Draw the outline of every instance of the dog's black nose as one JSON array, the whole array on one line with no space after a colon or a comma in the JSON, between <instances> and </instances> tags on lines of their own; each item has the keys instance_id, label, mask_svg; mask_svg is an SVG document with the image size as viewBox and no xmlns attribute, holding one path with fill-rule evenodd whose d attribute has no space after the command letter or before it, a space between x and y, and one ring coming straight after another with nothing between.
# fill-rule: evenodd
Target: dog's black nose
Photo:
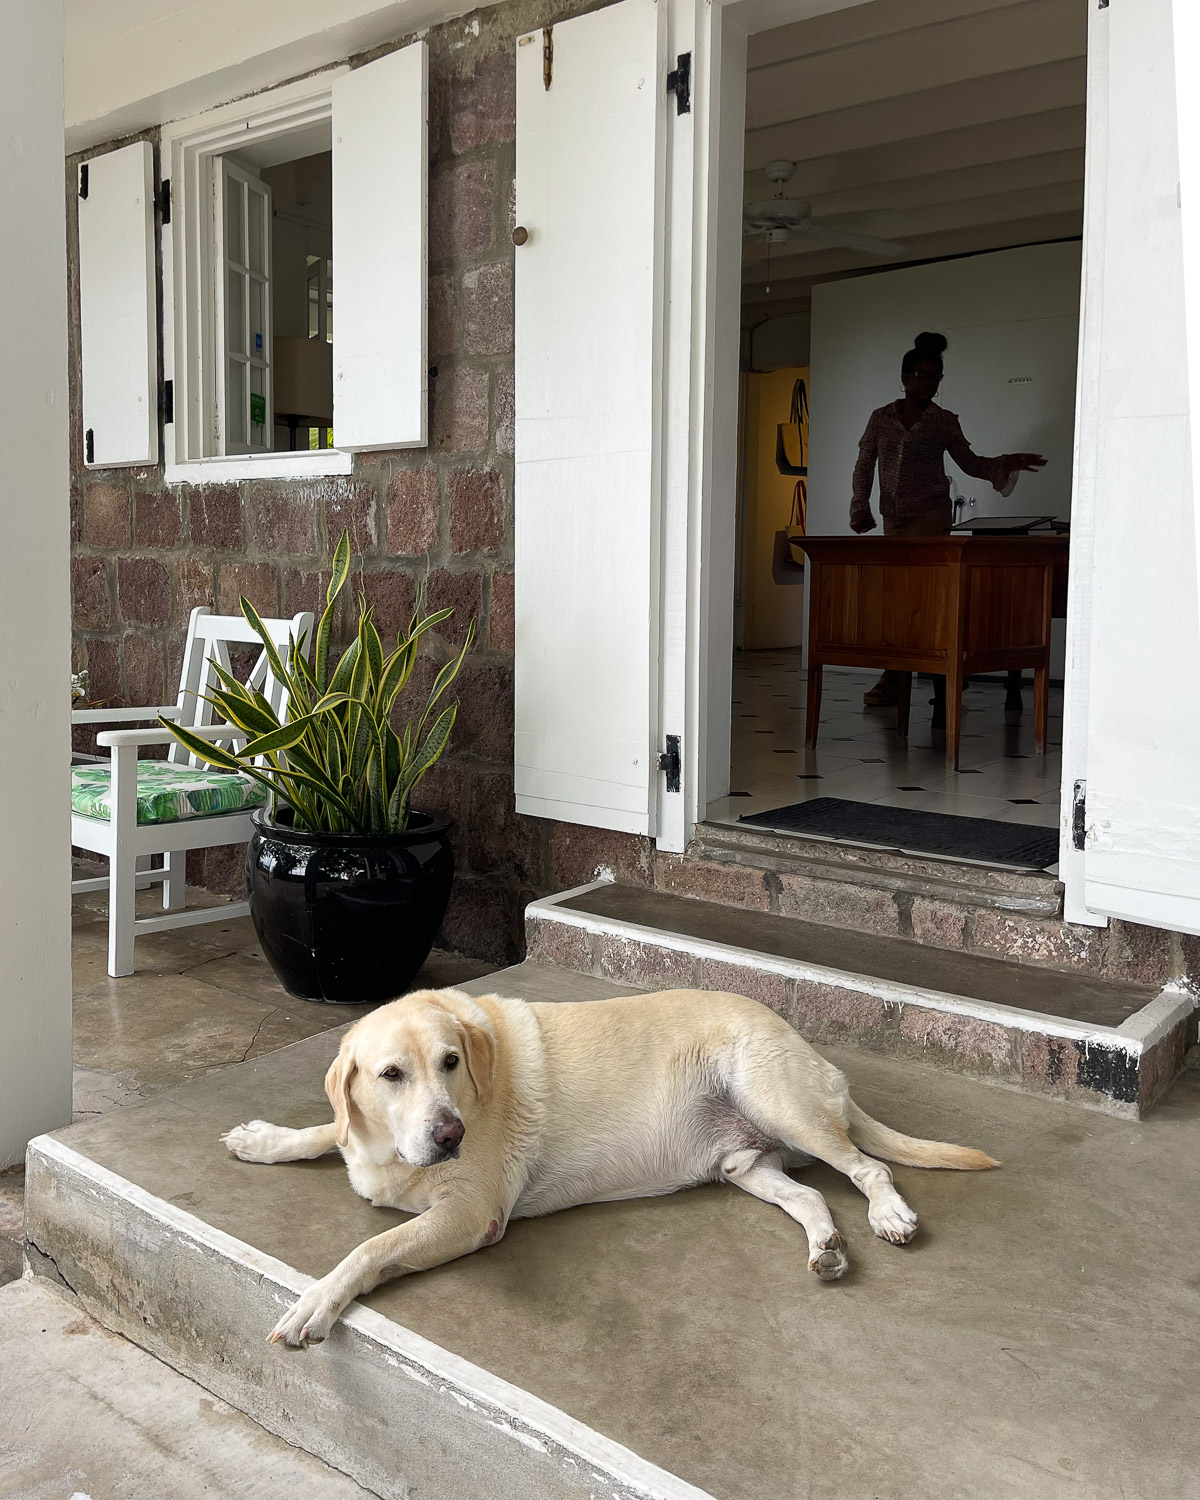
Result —
<instances>
[{"instance_id":1,"label":"dog's black nose","mask_svg":"<svg viewBox=\"0 0 1200 1500\"><path fill-rule=\"evenodd\" d=\"M460 1145L465 1133L465 1127L457 1117L445 1115L433 1126L433 1138L436 1146L446 1152L455 1152Z\"/></svg>"}]
</instances>

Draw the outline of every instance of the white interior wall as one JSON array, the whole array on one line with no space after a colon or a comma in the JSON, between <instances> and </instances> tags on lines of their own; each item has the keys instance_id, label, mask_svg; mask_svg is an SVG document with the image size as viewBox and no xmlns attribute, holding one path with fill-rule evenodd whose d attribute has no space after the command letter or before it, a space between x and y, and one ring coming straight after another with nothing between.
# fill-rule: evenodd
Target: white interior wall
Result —
<instances>
[{"instance_id":1,"label":"white interior wall","mask_svg":"<svg viewBox=\"0 0 1200 1500\"><path fill-rule=\"evenodd\" d=\"M963 515L1043 513L1065 518L1070 515L1081 249L1076 241L993 252L825 284L814 287L811 361L808 529L811 534L847 534L852 475L861 435L871 411L902 394L899 363L920 330L942 331L949 340L939 404L959 414L967 440L978 454L1039 451L1049 459L1045 471L1022 475L1007 500L982 481L971 480L948 461L953 494L976 500ZM872 505L878 517L877 481Z\"/></svg>"},{"instance_id":2,"label":"white interior wall","mask_svg":"<svg viewBox=\"0 0 1200 1500\"><path fill-rule=\"evenodd\" d=\"M0 324L5 334L5 358L0 364L0 402L8 436L2 465L5 545L0 550L0 635L6 652L0 692L0 818L4 855L0 872L0 1167L19 1161L31 1136L71 1122L70 849L68 786L70 633L68 421L63 131L63 20L61 0L0 0L0 179L5 207L0 219Z\"/></svg>"},{"instance_id":3,"label":"white interior wall","mask_svg":"<svg viewBox=\"0 0 1200 1500\"><path fill-rule=\"evenodd\" d=\"M1041 452L1049 462L1040 473L1021 475L1012 494L1003 498L986 481L972 480L947 460L952 495L966 498L963 516L1044 514L1068 519L1071 510L1081 245L1073 241L1010 249L818 285L813 292L808 517L809 534L847 534L851 479L861 433L872 410L901 394L900 361L920 330L942 331L949 341L938 403L959 415L966 439L979 455L1019 451ZM1065 673L1065 621L1053 621L1051 672L1059 680ZM878 520L878 478L871 502Z\"/></svg>"}]
</instances>

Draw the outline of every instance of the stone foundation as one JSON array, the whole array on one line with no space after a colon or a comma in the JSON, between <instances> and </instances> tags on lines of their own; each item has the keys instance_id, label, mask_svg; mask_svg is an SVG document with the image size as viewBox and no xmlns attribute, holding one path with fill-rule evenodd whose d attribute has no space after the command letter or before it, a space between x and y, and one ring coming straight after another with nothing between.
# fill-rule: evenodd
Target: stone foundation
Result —
<instances>
[{"instance_id":1,"label":"stone foundation","mask_svg":"<svg viewBox=\"0 0 1200 1500\"><path fill-rule=\"evenodd\" d=\"M526 915L528 958L615 982L651 989L686 988L729 991L756 999L777 1013L814 1045L847 1045L874 1053L921 1062L1027 1092L1044 1094L1135 1118L1143 1114L1179 1072L1188 1046L1196 1041L1196 1015L1186 989L1171 987L1121 1027L1095 1026L948 995L939 996L906 985L740 949L675 932L660 931L557 906L553 901L536 904Z\"/></svg>"}]
</instances>

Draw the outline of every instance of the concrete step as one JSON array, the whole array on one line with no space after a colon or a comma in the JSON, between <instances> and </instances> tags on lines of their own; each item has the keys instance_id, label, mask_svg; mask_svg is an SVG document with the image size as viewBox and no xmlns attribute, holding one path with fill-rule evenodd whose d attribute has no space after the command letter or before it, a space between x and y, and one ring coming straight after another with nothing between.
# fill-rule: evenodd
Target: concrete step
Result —
<instances>
[{"instance_id":1,"label":"concrete step","mask_svg":"<svg viewBox=\"0 0 1200 1500\"><path fill-rule=\"evenodd\" d=\"M1195 996L1185 984L1140 984L1085 973L1066 973L975 953L933 948L908 938L873 934L759 910L749 910L619 882L599 881L531 903L525 915L529 957L593 976L655 988L673 985L732 990L768 1004L812 1042L843 1044L927 1062L998 1083L1136 1117L1145 1112L1183 1066L1186 1049L1195 1039Z\"/></svg>"},{"instance_id":2,"label":"concrete step","mask_svg":"<svg viewBox=\"0 0 1200 1500\"><path fill-rule=\"evenodd\" d=\"M1200 1074L1189 1075L1145 1124L1092 1115L887 1057L827 1048L866 1111L905 1132L977 1145L1003 1161L1003 1171L965 1174L896 1168L896 1183L922 1217L919 1237L904 1251L873 1238L862 1197L846 1178L817 1163L801 1179L824 1194L849 1247L851 1275L832 1287L809 1276L800 1228L775 1207L718 1184L657 1199L597 1204L512 1225L498 1244L433 1271L386 1285L352 1307L322 1346L295 1354L264 1342L283 1305L362 1240L401 1219L354 1196L338 1158L261 1168L234 1161L216 1139L222 1127L258 1115L301 1126L329 1118L321 1079L339 1038L327 1032L33 1142L28 1159L27 1257L37 1273L70 1285L86 1312L295 1446L317 1455L378 1495L446 1500L669 1497L673 1500L791 1500L800 1495L1044 1500L1069 1483L1079 1497L1185 1495L1200 1464L1200 1436L1189 1418L1194 1358L1178 1319L1188 1300L1196 1160L1200 1160ZM613 982L527 964L469 985L536 1000L590 1000L622 990ZM92 1495L151 1493L134 1485ZM297 1481L297 1496L328 1493Z\"/></svg>"},{"instance_id":3,"label":"concrete step","mask_svg":"<svg viewBox=\"0 0 1200 1500\"><path fill-rule=\"evenodd\" d=\"M407 1217L370 1206L350 1191L340 1157L269 1171L236 1162L218 1140L221 1129L256 1116L299 1125L329 1117L321 1080L341 1040L339 1028L31 1143L26 1162L26 1258L34 1272L60 1282L94 1315L288 1442L308 1451L386 1500L428 1495L433 1500L710 1500L702 1492L509 1379L505 1341L528 1339L528 1329L479 1327L486 1363L453 1352L457 1333L470 1335L482 1316L469 1280L446 1300L445 1276L457 1279L453 1268L387 1286L345 1315L335 1337L299 1356L265 1341L284 1307L356 1244ZM523 998L590 999L625 992L622 987L548 969L516 972ZM432 1295L431 1339L419 1332L421 1306ZM489 978L464 986L481 992L493 987Z\"/></svg>"},{"instance_id":4,"label":"concrete step","mask_svg":"<svg viewBox=\"0 0 1200 1500\"><path fill-rule=\"evenodd\" d=\"M906 937L931 947L1011 959L1035 967L1158 986L1200 975L1200 940L1117 920L1104 927L1088 927L1064 921L1061 882L1046 872L1014 871L970 862L883 850L726 824L700 824L686 856L657 854L648 884L667 892L883 937Z\"/></svg>"},{"instance_id":5,"label":"concrete step","mask_svg":"<svg viewBox=\"0 0 1200 1500\"><path fill-rule=\"evenodd\" d=\"M19 1500L59 1500L127 1496L139 1500L169 1496L173 1500L296 1500L368 1500L371 1493L315 1458L273 1436L209 1392L89 1317L75 1298L43 1279L29 1278L0 1288L0 1326L4 1357L0 1361L0 1495Z\"/></svg>"}]
</instances>

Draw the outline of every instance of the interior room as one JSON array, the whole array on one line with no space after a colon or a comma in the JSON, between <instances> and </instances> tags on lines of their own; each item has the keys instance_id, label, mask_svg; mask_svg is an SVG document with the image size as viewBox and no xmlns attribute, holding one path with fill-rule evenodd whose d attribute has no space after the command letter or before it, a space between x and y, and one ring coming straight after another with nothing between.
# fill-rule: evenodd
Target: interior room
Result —
<instances>
[{"instance_id":1,"label":"interior room","mask_svg":"<svg viewBox=\"0 0 1200 1500\"><path fill-rule=\"evenodd\" d=\"M226 277L217 277L217 324L224 332L223 388L215 393L226 453L332 448L333 371L332 146L330 123L326 121L266 139L215 159L214 173L219 175Z\"/></svg>"},{"instance_id":2,"label":"interior room","mask_svg":"<svg viewBox=\"0 0 1200 1500\"><path fill-rule=\"evenodd\" d=\"M1038 869L1054 867L1059 812L1067 536L1070 518L1085 145L1085 14L1075 0L958 0L936 5L875 2L754 34L749 41L745 151L740 430L730 793L708 807L710 821L746 819L772 829ZM883 679L883 659L825 665L819 715L806 710L809 615L818 549L805 553L805 538L851 538L850 509L859 442L873 412L903 397L901 362L923 330L947 340L936 404L955 414L975 455L1041 455L1045 466L1010 475L1003 492L946 459L952 526L1022 532L1020 556L1054 557L1043 753L1038 753L1036 671L995 665L1021 633L1011 622L996 624L1001 650L977 671L965 656L956 764L948 761L938 673L914 671L906 737L894 687L862 701ZM941 848L890 815L893 810L956 815L1012 828L977 830L962 848ZM849 824L796 808L830 797L856 805ZM885 603L902 588L893 540L878 585ZM871 489L872 545L888 530L876 475ZM924 607L913 596L884 634L895 642Z\"/></svg>"}]
</instances>

